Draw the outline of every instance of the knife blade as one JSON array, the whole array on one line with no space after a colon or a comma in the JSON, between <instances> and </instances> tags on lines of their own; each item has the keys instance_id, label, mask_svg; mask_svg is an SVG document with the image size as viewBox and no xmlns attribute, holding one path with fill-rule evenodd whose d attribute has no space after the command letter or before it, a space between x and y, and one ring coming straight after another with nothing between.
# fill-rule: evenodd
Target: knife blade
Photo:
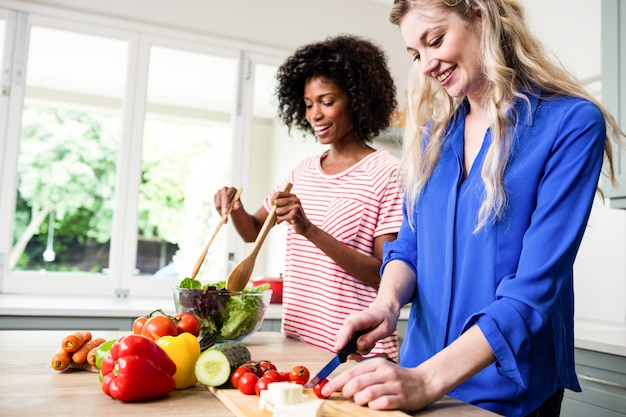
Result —
<instances>
[{"instance_id":1,"label":"knife blade","mask_svg":"<svg viewBox=\"0 0 626 417\"><path fill-rule=\"evenodd\" d=\"M338 351L336 355L310 380L303 386L306 388L311 388L321 381L323 379L329 376L341 363L345 363L349 355L357 352L357 339L361 336L367 333L367 330L361 330L354 333L344 347Z\"/></svg>"}]
</instances>

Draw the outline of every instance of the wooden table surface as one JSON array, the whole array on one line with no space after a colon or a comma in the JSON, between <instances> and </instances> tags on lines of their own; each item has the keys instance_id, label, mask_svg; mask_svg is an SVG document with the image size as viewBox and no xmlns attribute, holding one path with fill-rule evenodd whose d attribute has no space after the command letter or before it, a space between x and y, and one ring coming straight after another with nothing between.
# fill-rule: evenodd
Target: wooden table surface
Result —
<instances>
[{"instance_id":1,"label":"wooden table surface","mask_svg":"<svg viewBox=\"0 0 626 417\"><path fill-rule=\"evenodd\" d=\"M185 390L174 390L167 398L141 403L123 403L107 397L101 390L97 374L85 371L68 370L60 372L50 369L50 359L60 345L62 339L69 331L19 331L0 331L0 415L4 417L21 416L86 416L90 417L129 416L193 416L232 417L233 413L201 384ZM314 375L332 357L332 353L285 337L279 333L267 332L257 332L245 341L255 360L266 359L275 363L279 369L289 369L297 365L306 365ZM449 398L445 398L415 416L452 417L487 417L496 415ZM94 331L93 336L108 340L128 334L128 332L116 332ZM352 364L342 364L336 372Z\"/></svg>"}]
</instances>

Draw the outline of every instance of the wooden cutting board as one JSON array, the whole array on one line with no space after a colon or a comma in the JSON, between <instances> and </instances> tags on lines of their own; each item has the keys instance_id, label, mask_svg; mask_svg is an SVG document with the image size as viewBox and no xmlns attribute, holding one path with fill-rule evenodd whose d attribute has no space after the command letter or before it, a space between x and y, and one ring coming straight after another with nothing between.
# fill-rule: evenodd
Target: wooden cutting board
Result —
<instances>
[{"instance_id":1,"label":"wooden cutting board","mask_svg":"<svg viewBox=\"0 0 626 417\"><path fill-rule=\"evenodd\" d=\"M400 411L379 411L360 406L356 404L351 400L345 398L338 393L323 401L322 417L407 417L408 415ZM209 386L209 390L237 417L272 417L273 414L258 407L259 396L253 395L246 395L235 389L220 389ZM310 397L315 398L314 392L310 389L305 389L304 393Z\"/></svg>"}]
</instances>

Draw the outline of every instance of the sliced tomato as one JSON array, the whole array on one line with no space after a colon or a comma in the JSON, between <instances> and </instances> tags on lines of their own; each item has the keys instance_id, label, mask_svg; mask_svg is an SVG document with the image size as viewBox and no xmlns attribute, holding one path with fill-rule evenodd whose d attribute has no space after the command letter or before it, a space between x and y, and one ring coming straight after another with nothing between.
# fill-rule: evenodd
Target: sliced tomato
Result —
<instances>
[{"instance_id":1,"label":"sliced tomato","mask_svg":"<svg viewBox=\"0 0 626 417\"><path fill-rule=\"evenodd\" d=\"M321 399L326 399L330 397L328 396L323 395L321 391L323 386L330 381L326 378L322 378L313 388L313 390L316 396Z\"/></svg>"}]
</instances>

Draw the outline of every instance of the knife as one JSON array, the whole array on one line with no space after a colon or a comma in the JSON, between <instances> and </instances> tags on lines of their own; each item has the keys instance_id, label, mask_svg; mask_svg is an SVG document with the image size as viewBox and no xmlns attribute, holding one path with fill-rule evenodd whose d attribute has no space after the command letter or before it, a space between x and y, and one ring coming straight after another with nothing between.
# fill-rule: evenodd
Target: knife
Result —
<instances>
[{"instance_id":1,"label":"knife","mask_svg":"<svg viewBox=\"0 0 626 417\"><path fill-rule=\"evenodd\" d=\"M337 352L336 356L332 359L309 381L303 386L306 388L312 388L323 379L329 376L341 363L345 363L349 355L357 352L357 339L361 336L367 333L367 330L361 330L354 333L344 347Z\"/></svg>"}]
</instances>

